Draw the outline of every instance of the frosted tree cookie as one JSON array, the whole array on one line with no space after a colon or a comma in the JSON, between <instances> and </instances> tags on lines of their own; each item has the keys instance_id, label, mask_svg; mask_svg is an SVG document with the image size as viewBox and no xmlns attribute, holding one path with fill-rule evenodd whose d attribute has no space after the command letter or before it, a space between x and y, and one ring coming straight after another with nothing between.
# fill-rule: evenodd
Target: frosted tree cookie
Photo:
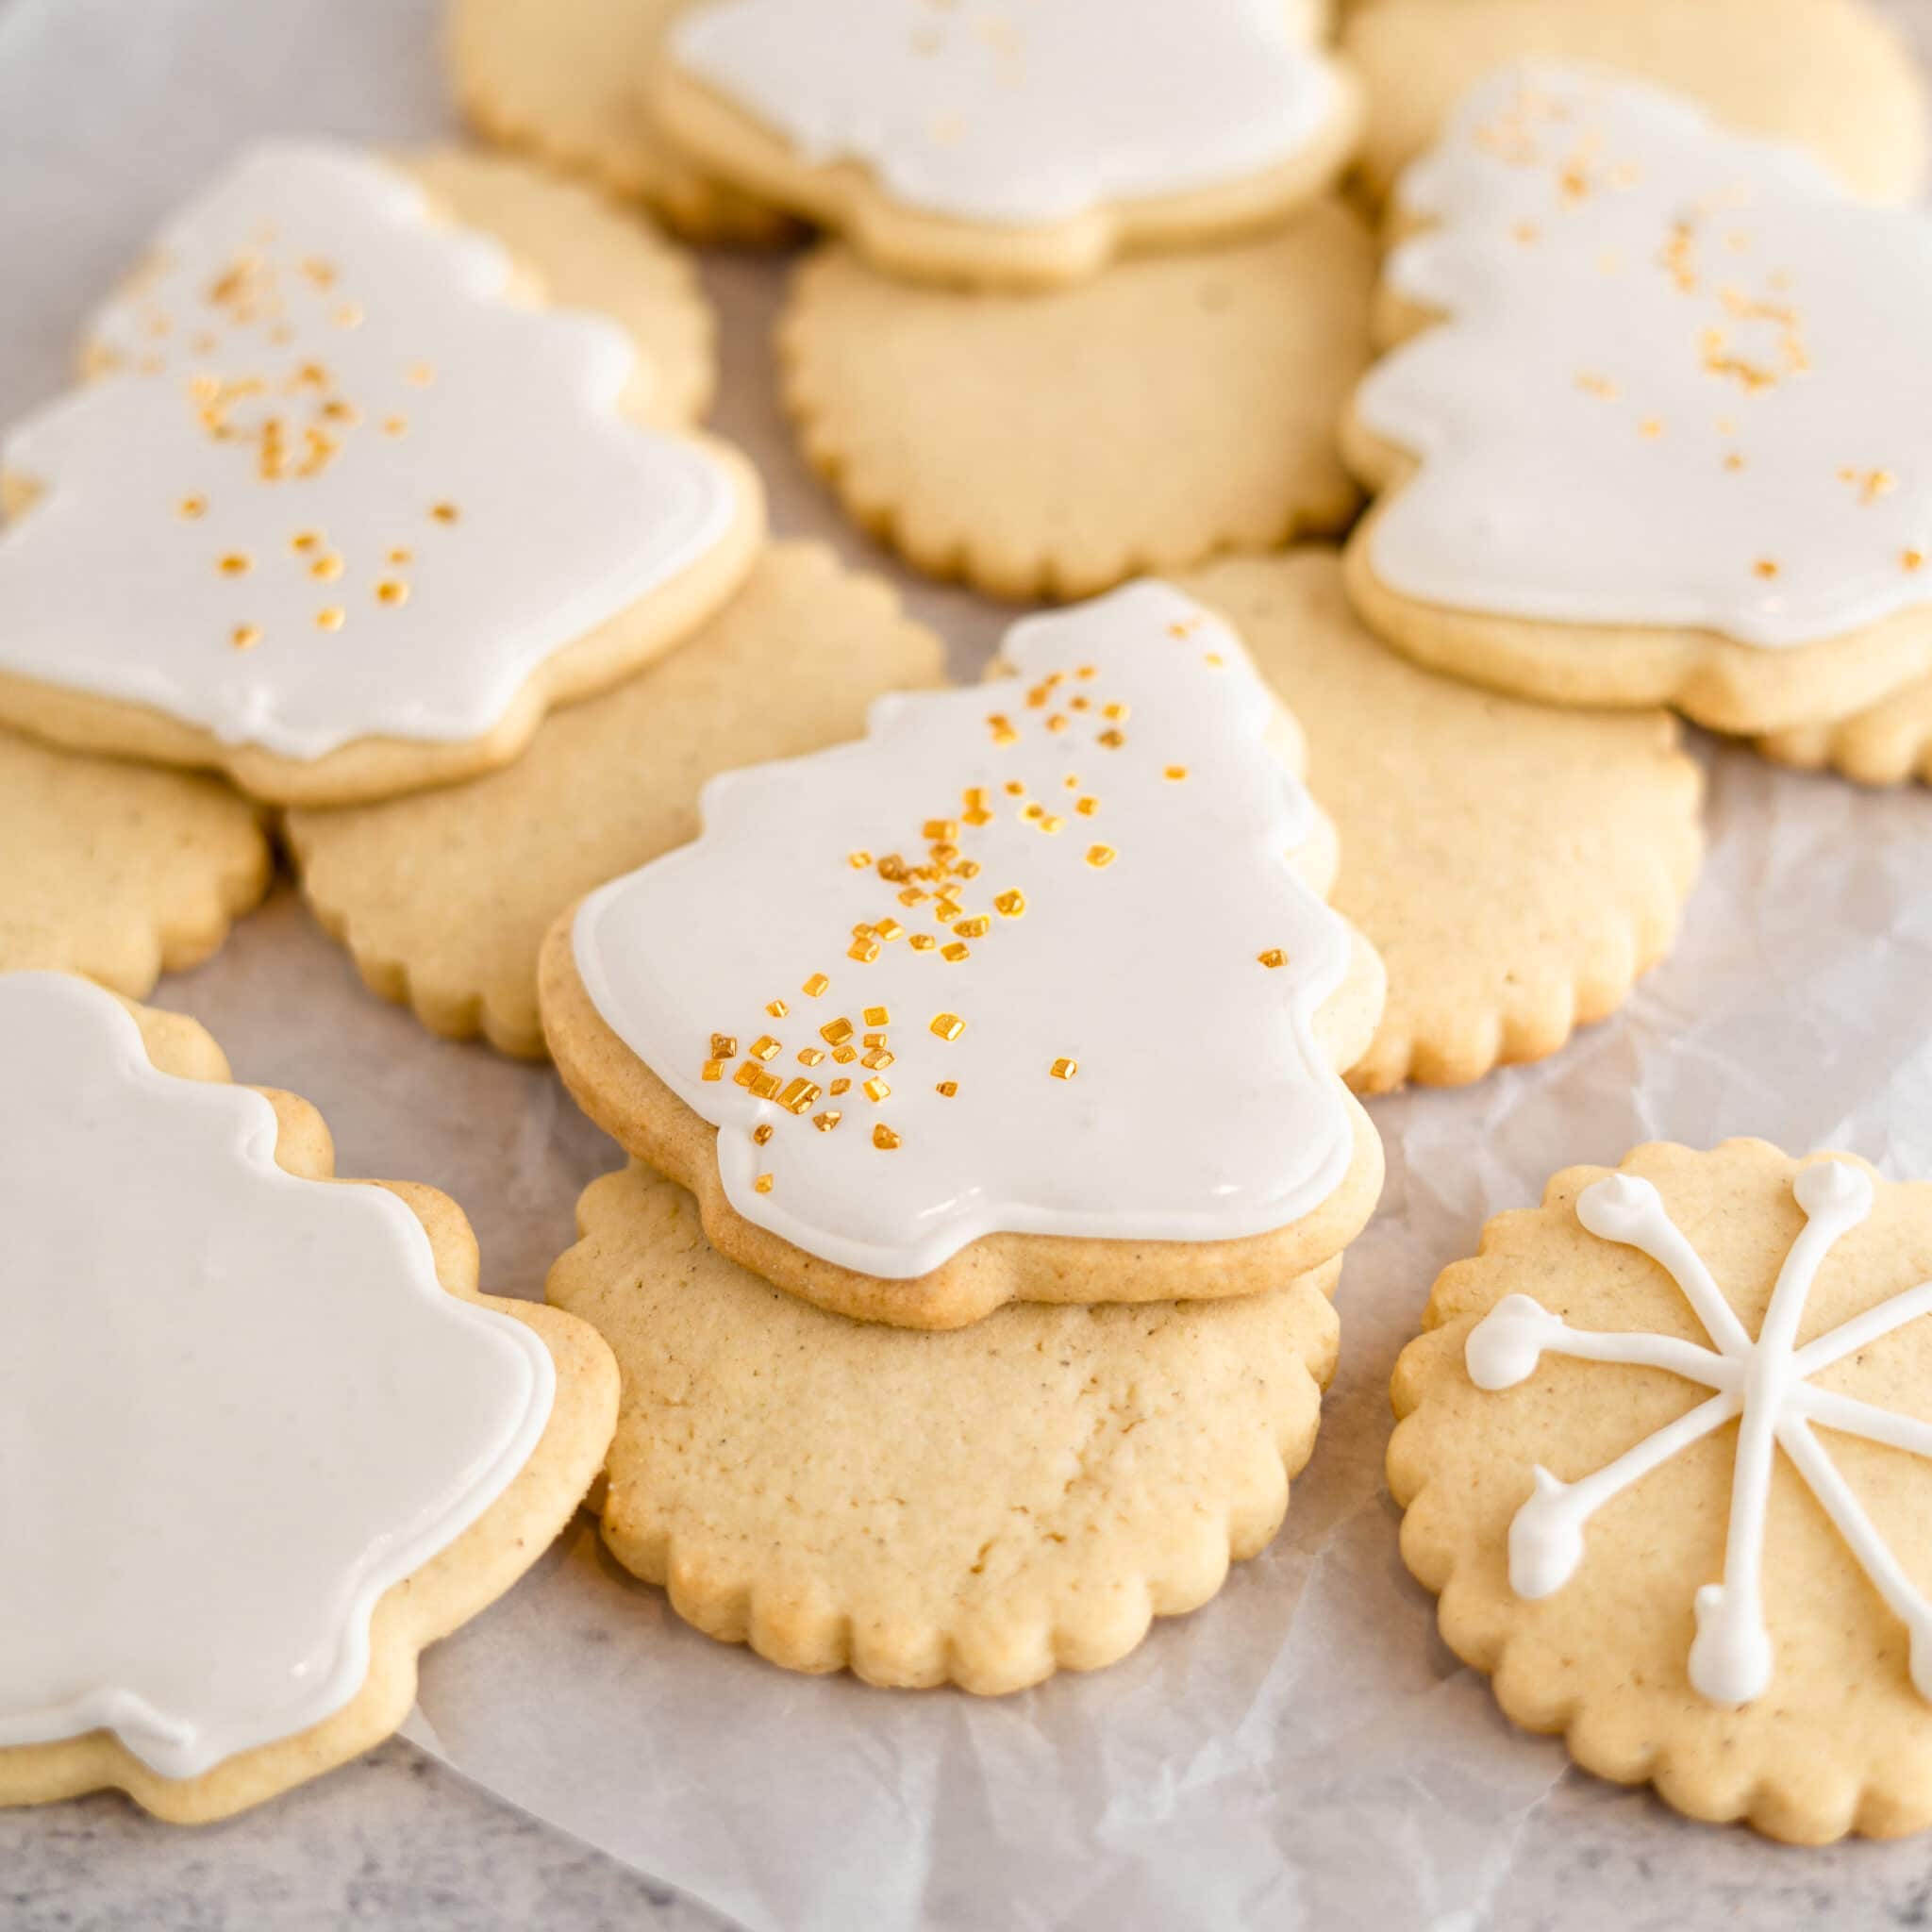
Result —
<instances>
[{"instance_id":1,"label":"frosted tree cookie","mask_svg":"<svg viewBox=\"0 0 1932 1932\"><path fill-rule=\"evenodd\" d=\"M592 176L611 191L644 202L655 213L694 240L745 242L774 240L788 225L774 211L718 182L688 162L651 129L641 96L667 25L680 0L452 0L448 19L448 53L454 83L464 115L479 131L561 168Z\"/></svg>"},{"instance_id":2,"label":"frosted tree cookie","mask_svg":"<svg viewBox=\"0 0 1932 1932\"><path fill-rule=\"evenodd\" d=\"M826 549L785 542L767 550L741 591L684 647L615 691L553 715L516 765L461 785L359 808L290 813L286 828L308 900L325 925L352 949L365 980L382 995L409 1004L427 1026L455 1038L479 1033L508 1052L540 1057L544 1050L537 999L537 958L545 928L580 894L696 837L700 788L717 773L744 763L799 755L857 735L869 704L884 691L941 682L939 641L904 617L895 595L879 580L844 572Z\"/></svg>"},{"instance_id":3,"label":"frosted tree cookie","mask_svg":"<svg viewBox=\"0 0 1932 1932\"><path fill-rule=\"evenodd\" d=\"M918 1327L958 1327L1013 1299L1080 1302L1245 1294L1323 1265L1361 1228L1381 1185L1380 1143L1339 1076L1373 1038L1383 990L1374 954L1323 901L1335 866L1333 832L1301 786L1299 739L1224 625L1167 586L1148 582L1008 632L1000 676L976 689L881 699L861 742L713 779L700 798L701 838L592 893L552 929L540 962L540 1002L548 1046L578 1103L625 1147L696 1193L709 1239L729 1257L836 1311Z\"/></svg>"},{"instance_id":4,"label":"frosted tree cookie","mask_svg":"<svg viewBox=\"0 0 1932 1932\"><path fill-rule=\"evenodd\" d=\"M563 180L520 160L456 146L397 156L427 191L437 212L460 225L488 233L538 279L546 301L556 308L603 312L630 330L639 357L626 390L626 404L658 426L676 428L696 423L709 408L716 383L715 324L691 253L665 239L641 218L583 184Z\"/></svg>"},{"instance_id":5,"label":"frosted tree cookie","mask_svg":"<svg viewBox=\"0 0 1932 1932\"><path fill-rule=\"evenodd\" d=\"M0 729L0 974L29 967L84 974L131 997L147 993L160 973L194 966L220 947L233 920L258 904L271 878L273 858L260 809L211 778L62 751Z\"/></svg>"},{"instance_id":6,"label":"frosted tree cookie","mask_svg":"<svg viewBox=\"0 0 1932 1932\"><path fill-rule=\"evenodd\" d=\"M1427 226L1396 248L1387 273L1393 304L1424 325L1375 366L1357 391L1343 447L1382 496L1347 552L1351 595L1374 629L1421 661L1551 703L1676 706L1715 729L1756 733L1847 715L1932 669L1932 372L1923 343L1932 313L1932 220L1854 202L1798 151L1724 134L1686 102L1593 71L1544 64L1505 71L1472 92L1441 145L1404 178L1402 214Z\"/></svg>"},{"instance_id":7,"label":"frosted tree cookie","mask_svg":"<svg viewBox=\"0 0 1932 1932\"><path fill-rule=\"evenodd\" d=\"M1479 1078L1499 1063L1538 1058L1558 1050L1575 1028L1621 1007L1639 975L1667 954L1701 857L1701 768L1681 749L1679 728L1669 713L1557 710L1451 681L1409 662L1371 636L1348 608L1335 552L1312 547L1276 558L1229 559L1186 577L1182 587L1225 616L1244 639L1261 675L1305 724L1310 790L1335 820L1342 858L1331 903L1374 944L1388 974L1388 997L1374 1042L1347 1076L1357 1092L1383 1092L1407 1080L1452 1085Z\"/></svg>"},{"instance_id":8,"label":"frosted tree cookie","mask_svg":"<svg viewBox=\"0 0 1932 1932\"><path fill-rule=\"evenodd\" d=\"M1265 226L1328 187L1350 157L1359 124L1355 80L1317 47L1303 9L1275 0L1050 0L1019 8L974 0L941 8L925 0L699 0L672 25L648 94L654 121L702 165L757 195L840 230L876 265L893 275L982 285L1045 288L1087 278L1123 250L1194 243Z\"/></svg>"},{"instance_id":9,"label":"frosted tree cookie","mask_svg":"<svg viewBox=\"0 0 1932 1932\"><path fill-rule=\"evenodd\" d=\"M345 1761L395 1730L413 1703L417 1654L505 1591L553 1539L593 1480L613 1429L618 1380L609 1352L586 1325L557 1310L478 1295L475 1238L455 1204L425 1187L331 1180L330 1137L313 1108L289 1095L234 1087L215 1042L191 1021L126 1007L95 986L59 974L0 976L0 1057L8 1074L0 1124L0 1290L8 1339L0 1365L8 1449L0 1462L0 1804L37 1803L117 1786L158 1816L196 1823L237 1811Z\"/></svg>"},{"instance_id":10,"label":"frosted tree cookie","mask_svg":"<svg viewBox=\"0 0 1932 1932\"><path fill-rule=\"evenodd\" d=\"M857 521L930 573L960 575L998 596L1085 596L1143 571L1180 568L1224 547L1269 547L1298 532L1341 530L1359 500L1336 447L1335 423L1365 363L1374 255L1365 228L1340 202L1327 201L1261 240L1126 260L1077 289L1030 295L927 289L885 277L841 245L824 249L798 272L779 335L786 400L808 457Z\"/></svg>"},{"instance_id":11,"label":"frosted tree cookie","mask_svg":"<svg viewBox=\"0 0 1932 1932\"><path fill-rule=\"evenodd\" d=\"M1806 145L1855 193L1878 200L1909 201L1924 185L1927 147L1926 104L1915 59L1891 25L1862 0L1374 0L1350 13L1341 46L1361 77L1369 107L1360 166L1365 184L1377 200L1387 194L1404 165L1436 140L1460 95L1492 70L1528 58L1596 62L1701 102L1719 122L1740 131Z\"/></svg>"},{"instance_id":12,"label":"frosted tree cookie","mask_svg":"<svg viewBox=\"0 0 1932 1932\"><path fill-rule=\"evenodd\" d=\"M1914 778L1932 786L1932 675L1892 692L1865 710L1828 724L1796 727L1758 739L1757 748L1774 760L1807 770L1828 768L1867 786L1890 786Z\"/></svg>"},{"instance_id":13,"label":"frosted tree cookie","mask_svg":"<svg viewBox=\"0 0 1932 1932\"><path fill-rule=\"evenodd\" d=\"M579 1204L580 1241L551 1270L549 1299L602 1330L618 1354L624 1391L602 1509L604 1540L627 1569L668 1589L674 1608L702 1630L798 1672L849 1670L873 1684L1008 1693L1062 1670L1102 1667L1138 1646L1154 1617L1191 1611L1219 1591L1230 1562L1255 1555L1272 1540L1316 1437L1321 1394L1336 1364L1337 1321L1325 1295L1340 1263L1233 1301L1083 1307L1010 1307L968 1329L937 1336L847 1320L786 1295L723 1257L707 1241L691 1195L637 1165L591 1183Z\"/></svg>"},{"instance_id":14,"label":"frosted tree cookie","mask_svg":"<svg viewBox=\"0 0 1932 1932\"><path fill-rule=\"evenodd\" d=\"M467 776L514 758L548 708L608 688L689 632L729 595L749 567L761 527L761 493L748 464L720 442L645 426L655 390L625 328L606 318L549 309L531 298L498 243L437 220L422 187L405 172L348 147L275 144L255 148L163 227L148 264L92 320L90 381L15 425L0 443L11 521L0 534L0 720L75 747L223 769L245 790L275 802L342 803Z\"/></svg>"},{"instance_id":15,"label":"frosted tree cookie","mask_svg":"<svg viewBox=\"0 0 1932 1932\"><path fill-rule=\"evenodd\" d=\"M1679 1810L1799 1842L1900 1834L1932 1824L1932 1186L1890 1184L1847 1155L1794 1160L1761 1141L1732 1141L1707 1154L1659 1143L1636 1150L1617 1170L1572 1168L1550 1182L1541 1209L1502 1215L1487 1226L1478 1257L1447 1269L1431 1293L1424 1334L1397 1363L1389 1469L1407 1566L1439 1597L1442 1636L1463 1659L1491 1674L1504 1711L1529 1729L1561 1732L1579 1764L1620 1782L1650 1781Z\"/></svg>"}]
</instances>

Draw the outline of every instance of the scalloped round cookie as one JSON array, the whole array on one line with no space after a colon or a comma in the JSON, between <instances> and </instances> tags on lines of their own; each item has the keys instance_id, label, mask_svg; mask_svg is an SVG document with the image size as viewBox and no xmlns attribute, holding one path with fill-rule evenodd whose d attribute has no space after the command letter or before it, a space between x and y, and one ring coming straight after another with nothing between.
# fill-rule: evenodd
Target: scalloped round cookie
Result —
<instances>
[{"instance_id":1,"label":"scalloped round cookie","mask_svg":"<svg viewBox=\"0 0 1932 1932\"><path fill-rule=\"evenodd\" d=\"M709 408L716 383L715 321L691 256L638 217L585 185L564 180L518 159L457 146L398 155L453 223L491 233L539 278L545 300L560 308L580 308L607 314L630 329L645 366L633 380L636 406L643 419L673 428L699 422Z\"/></svg>"},{"instance_id":2,"label":"scalloped round cookie","mask_svg":"<svg viewBox=\"0 0 1932 1932\"><path fill-rule=\"evenodd\" d=\"M1650 1783L1675 1808L1707 1823L1739 1820L1792 1843L1897 1835L1932 1825L1932 1186L1892 1184L1844 1154L1793 1159L1763 1141L1731 1141L1707 1153L1659 1143L1638 1148L1615 1170L1574 1167L1551 1180L1540 1208L1492 1219L1475 1258L1457 1262L1435 1282L1422 1336L1397 1362L1388 1481L1401 1507L1403 1559L1439 1602L1441 1635L1463 1660L1491 1674L1503 1711L1528 1729L1561 1733L1578 1764L1611 1780Z\"/></svg>"},{"instance_id":3,"label":"scalloped round cookie","mask_svg":"<svg viewBox=\"0 0 1932 1932\"><path fill-rule=\"evenodd\" d=\"M1923 187L1928 149L1926 104L1916 60L1895 29L1863 0L1374 0L1351 12L1342 28L1341 48L1360 73L1370 108L1359 170L1375 199L1387 195L1402 167L1432 142L1461 92L1491 70L1529 56L1591 61L1683 92L1736 129L1807 145L1857 193L1887 201L1911 200Z\"/></svg>"},{"instance_id":4,"label":"scalloped round cookie","mask_svg":"<svg viewBox=\"0 0 1932 1932\"><path fill-rule=\"evenodd\" d=\"M1313 547L1274 558L1233 558L1184 576L1183 587L1226 617L1308 737L1307 785L1336 823L1341 859L1331 903L1376 947L1388 974L1388 995L1373 1044L1347 1074L1357 1092L1384 1092L1408 1080L1445 1086L1477 1079L1500 1063L1536 1059L1559 1050L1575 1027L1609 1014L1669 949L1702 853L1702 769L1681 749L1681 731L1671 714L1557 710L1456 682L1411 663L1371 635L1348 608L1337 552Z\"/></svg>"},{"instance_id":5,"label":"scalloped round cookie","mask_svg":"<svg viewBox=\"0 0 1932 1932\"><path fill-rule=\"evenodd\" d=\"M1111 1664L1141 1642L1153 1618L1193 1610L1219 1591L1230 1563L1257 1554L1281 1526L1291 1479L1308 1460L1337 1351L1337 1320L1327 1298L1341 1263L1230 1303L1008 1308L968 1330L934 1335L856 1323L793 1299L725 1259L708 1244L692 1197L638 1164L591 1183L578 1204L579 1241L550 1270L547 1298L599 1329L617 1353L624 1387L601 1512L604 1540L626 1569L668 1590L673 1608L705 1633L801 1673L848 1670L873 1685L1013 1692L1054 1674Z\"/></svg>"},{"instance_id":6,"label":"scalloped round cookie","mask_svg":"<svg viewBox=\"0 0 1932 1932\"><path fill-rule=\"evenodd\" d=\"M1224 547L1269 547L1299 532L1339 532L1360 500L1337 450L1335 421L1365 365L1374 253L1365 226L1341 203L1329 200L1265 237L1209 249L1126 259L1075 289L1035 294L948 291L889 279L843 246L826 246L796 271L778 335L785 401L808 456L856 521L924 569L1006 597L1083 597L1144 571L1179 569Z\"/></svg>"},{"instance_id":7,"label":"scalloped round cookie","mask_svg":"<svg viewBox=\"0 0 1932 1932\"><path fill-rule=\"evenodd\" d=\"M414 1703L418 1654L503 1595L567 1523L596 1475L613 1430L620 1381L610 1352L590 1326L557 1309L479 1294L475 1238L454 1202L418 1184L335 1180L329 1132L309 1104L284 1092L233 1088L221 1049L192 1020L132 1007L77 977L0 974L0 1019L19 1140L8 1148L5 1382L13 1438L0 1477L0 1547L8 1574L8 1643L0 1670L0 1806L44 1803L110 1787L177 1824L222 1819L347 1761L395 1731Z\"/></svg>"},{"instance_id":8,"label":"scalloped round cookie","mask_svg":"<svg viewBox=\"0 0 1932 1932\"><path fill-rule=\"evenodd\" d=\"M273 875L273 855L260 808L211 778L63 751L0 728L0 973L29 968L73 971L135 998L149 992L161 972L186 971L220 948L233 921L258 904Z\"/></svg>"},{"instance_id":9,"label":"scalloped round cookie","mask_svg":"<svg viewBox=\"0 0 1932 1932\"><path fill-rule=\"evenodd\" d=\"M1858 783L1875 787L1894 786L1913 778L1932 786L1932 676L1897 691L1864 710L1830 724L1792 728L1756 740L1757 749L1775 761L1805 770L1830 769Z\"/></svg>"},{"instance_id":10,"label":"scalloped round cookie","mask_svg":"<svg viewBox=\"0 0 1932 1932\"><path fill-rule=\"evenodd\" d=\"M697 836L699 790L714 774L748 761L795 756L857 735L875 696L942 681L939 641L903 614L897 596L881 579L844 570L827 548L783 541L767 548L738 595L676 652L614 691L552 715L516 765L462 785L363 807L290 813L285 825L304 891L323 924L351 949L365 981L382 996L410 1005L426 1026L451 1038L481 1034L503 1051L535 1058L545 1053L537 998L537 957L546 928L581 893Z\"/></svg>"},{"instance_id":11,"label":"scalloped round cookie","mask_svg":"<svg viewBox=\"0 0 1932 1932\"><path fill-rule=\"evenodd\" d=\"M1196 0L1181 10L1161 0L1066 0L1021 12L978 5L938 8L919 0L824 0L804 12L783 0L700 0L680 12L646 89L652 122L697 162L749 192L839 232L886 274L980 288L1043 289L1085 280L1127 251L1192 245L1262 229L1327 190L1351 158L1360 130L1360 93L1352 73L1320 48L1314 10L1280 0Z\"/></svg>"},{"instance_id":12,"label":"scalloped round cookie","mask_svg":"<svg viewBox=\"0 0 1932 1932\"><path fill-rule=\"evenodd\" d=\"M447 24L447 54L458 104L471 124L492 140L530 151L551 165L592 176L619 194L641 200L676 229L694 241L757 244L780 240L790 225L782 215L692 166L651 129L642 100L644 84L670 18L685 0L452 0Z\"/></svg>"}]
</instances>

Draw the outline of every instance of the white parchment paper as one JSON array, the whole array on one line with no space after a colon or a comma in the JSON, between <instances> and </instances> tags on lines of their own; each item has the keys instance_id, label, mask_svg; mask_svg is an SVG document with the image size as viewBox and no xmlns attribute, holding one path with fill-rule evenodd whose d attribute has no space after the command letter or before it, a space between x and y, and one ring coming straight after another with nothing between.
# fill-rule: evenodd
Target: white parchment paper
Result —
<instances>
[{"instance_id":1,"label":"white parchment paper","mask_svg":"<svg viewBox=\"0 0 1932 1932\"><path fill-rule=\"evenodd\" d=\"M1660 1135L1702 1144L1737 1132L1857 1150L1896 1175L1932 1175L1932 791L1872 795L1710 746L1712 851L1676 952L1624 1012L1548 1062L1466 1090L1374 1103L1391 1166L1382 1213L1350 1256L1341 1290L1343 1362L1282 1538L1199 1614L1158 1630L1125 1664L996 1703L793 1677L696 1635L606 1557L582 1521L508 1599L426 1657L415 1734L485 1786L758 1928L1335 1927L1802 1925L1850 1888L1878 1920L1911 1921L1932 1887L1932 1842L1797 1852L1682 1823L1652 1799L1570 1772L1559 1745L1515 1733L1434 1637L1432 1602L1403 1573L1382 1475L1389 1372L1440 1268L1469 1250L1489 1213L1534 1200L1550 1171ZM77 323L167 208L252 133L299 129L408 142L450 127L432 0L0 0L0 421L60 387ZM617 1158L544 1071L439 1041L369 995L285 887L212 964L158 993L213 1027L243 1077L295 1088L327 1114L344 1172L424 1178L456 1194L476 1224L491 1287L532 1296L570 1235L575 1192ZM768 341L783 265L721 257L706 270L724 322L724 388L716 419L765 469L779 529L816 532L877 564L800 466L775 409ZM966 594L905 579L913 607L948 635L956 672L975 671L1008 615Z\"/></svg>"}]
</instances>

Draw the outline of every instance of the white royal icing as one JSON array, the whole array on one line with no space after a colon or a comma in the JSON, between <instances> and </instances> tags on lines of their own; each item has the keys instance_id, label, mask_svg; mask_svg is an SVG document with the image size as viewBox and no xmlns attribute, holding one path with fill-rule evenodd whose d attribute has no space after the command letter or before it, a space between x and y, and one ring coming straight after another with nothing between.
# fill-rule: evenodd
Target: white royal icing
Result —
<instances>
[{"instance_id":1,"label":"white royal icing","mask_svg":"<svg viewBox=\"0 0 1932 1932\"><path fill-rule=\"evenodd\" d=\"M576 915L575 958L601 1016L679 1098L715 1126L723 1189L737 1212L818 1257L884 1278L918 1276L980 1236L999 1230L1168 1240L1239 1238L1281 1227L1320 1205L1349 1168L1354 1134L1341 1083L1313 1041L1311 1020L1348 968L1348 930L1286 862L1321 824L1306 792L1266 742L1274 705L1227 627L1166 585L1145 583L1009 631L1002 659L1016 675L974 689L889 697L874 705L865 740L812 757L725 774L704 790L702 839L592 893ZM954 1039L932 1030L945 1015L964 1023Z\"/></svg>"},{"instance_id":2,"label":"white royal icing","mask_svg":"<svg viewBox=\"0 0 1932 1932\"><path fill-rule=\"evenodd\" d=\"M1815 1424L1932 1458L1932 1425L1812 1384L1817 1374L1932 1310L1932 1280L1897 1293L1800 1347L1795 1341L1817 1274L1837 1240L1868 1218L1874 1195L1870 1176L1850 1163L1829 1159L1800 1170L1792 1190L1808 1221L1786 1257L1755 1342L1648 1181L1621 1174L1595 1183L1578 1197L1577 1217L1592 1235L1648 1254L1675 1280L1715 1346L1651 1333L1574 1330L1525 1293L1506 1296L1466 1337L1465 1360L1472 1381L1486 1391L1512 1388L1535 1373L1542 1353L1660 1369L1713 1391L1713 1395L1597 1472L1571 1484L1537 1466L1531 1494L1511 1522L1508 1542L1510 1585L1523 1598L1542 1598L1564 1587L1582 1561L1587 1521L1606 1502L1736 1417L1740 1422L1723 1578L1697 1591L1688 1672L1692 1687L1712 1703L1739 1706L1761 1695L1771 1683L1774 1655L1763 1610L1763 1557L1774 1447L1783 1450L1878 1593L1908 1630L1910 1679L1921 1696L1932 1701L1932 1602L1915 1586L1815 1436Z\"/></svg>"},{"instance_id":3,"label":"white royal icing","mask_svg":"<svg viewBox=\"0 0 1932 1932\"><path fill-rule=\"evenodd\" d=\"M1018 226L1067 220L1100 205L1230 183L1293 158L1338 111L1335 75L1279 0L715 0L678 22L671 44L682 67L781 132L808 161L859 160L901 204L940 216Z\"/></svg>"},{"instance_id":4,"label":"white royal icing","mask_svg":"<svg viewBox=\"0 0 1932 1932\"><path fill-rule=\"evenodd\" d=\"M158 1774L191 1778L235 1753L295 1734L346 1705L367 1676L372 1610L383 1591L450 1544L504 1490L533 1451L553 1404L552 1359L530 1329L442 1291L423 1225L386 1190L300 1179L275 1166L275 1111L257 1092L158 1073L126 1009L88 982L45 973L0 976L0 1746L51 1742L105 1727Z\"/></svg>"},{"instance_id":5,"label":"white royal icing","mask_svg":"<svg viewBox=\"0 0 1932 1932\"><path fill-rule=\"evenodd\" d=\"M27 418L0 441L0 465L39 495L0 536L0 672L157 708L219 738L308 760L373 734L424 741L463 741L489 731L543 660L685 570L726 532L735 512L729 479L699 447L642 429L619 406L636 364L630 337L608 319L533 308L513 298L511 261L493 241L433 222L412 178L350 147L277 143L256 147L160 232L152 263L94 317L90 341L113 368Z\"/></svg>"},{"instance_id":6,"label":"white royal icing","mask_svg":"<svg viewBox=\"0 0 1932 1932\"><path fill-rule=\"evenodd\" d=\"M1440 146L1403 177L1405 210L1433 225L1396 249L1388 275L1399 294L1448 316L1393 351L1364 380L1356 409L1369 431L1420 458L1420 469L1384 506L1370 539L1375 576L1399 594L1449 607L1533 620L1705 628L1765 649L1797 646L1878 622L1932 595L1932 221L1918 212L1863 206L1798 152L1721 131L1692 107L1638 84L1572 67L1536 64L1491 76L1466 97Z\"/></svg>"}]
</instances>

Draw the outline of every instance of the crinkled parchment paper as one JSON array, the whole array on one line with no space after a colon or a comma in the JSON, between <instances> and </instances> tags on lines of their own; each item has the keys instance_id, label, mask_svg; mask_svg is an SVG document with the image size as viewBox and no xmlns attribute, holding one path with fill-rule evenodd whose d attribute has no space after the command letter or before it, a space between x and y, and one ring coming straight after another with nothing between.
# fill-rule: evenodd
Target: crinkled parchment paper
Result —
<instances>
[{"instance_id":1,"label":"crinkled parchment paper","mask_svg":"<svg viewBox=\"0 0 1932 1932\"><path fill-rule=\"evenodd\" d=\"M1374 1105L1391 1160L1383 1211L1350 1256L1341 1289L1343 1363L1281 1540L1198 1615L1164 1625L1123 1666L996 1703L797 1678L695 1635L607 1558L583 1521L507 1600L427 1657L413 1731L483 1786L759 1928L1481 1926L1550 1921L1571 1928L1807 1924L1819 1895L1853 1886L1878 1919L1922 1907L1932 1855L1925 1842L1796 1852L1682 1823L1651 1799L1569 1772L1560 1746L1513 1732L1434 1637L1431 1601L1405 1577L1382 1478L1389 1371L1441 1266L1470 1250L1486 1215L1534 1201L1550 1171L1662 1135L1702 1144L1737 1132L1857 1150L1897 1176L1932 1174L1932 791L1872 795L1712 747L1711 854L1676 953L1624 1011L1551 1061L1457 1093L1416 1093ZM10 0L0 8L0 420L59 388L76 325L163 211L250 134L296 128L406 142L447 129L434 5L368 0ZM441 1042L370 996L284 887L212 965L160 991L218 1032L242 1077L293 1087L325 1110L344 1172L425 1178L457 1195L477 1224L491 1287L531 1296L570 1235L575 1192L616 1157L543 1071ZM780 529L818 531L874 562L800 467L776 413L767 343L783 267L743 257L707 269L724 324L725 395L716 418L765 468ZM982 662L1003 615L963 593L908 583L912 605L947 633L960 675Z\"/></svg>"}]
</instances>

